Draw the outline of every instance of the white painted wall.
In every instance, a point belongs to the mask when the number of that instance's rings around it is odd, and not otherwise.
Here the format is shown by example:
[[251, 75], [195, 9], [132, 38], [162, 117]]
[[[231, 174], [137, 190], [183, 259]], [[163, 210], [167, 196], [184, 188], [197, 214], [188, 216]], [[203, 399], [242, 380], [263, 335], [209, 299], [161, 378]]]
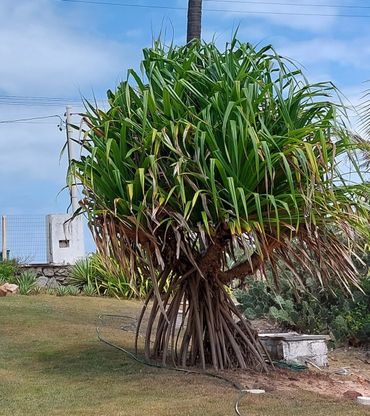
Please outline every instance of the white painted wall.
[[67, 264], [74, 264], [79, 259], [83, 258], [85, 255], [84, 241], [83, 224], [82, 218], [78, 217], [70, 221], [71, 216], [67, 214], [51, 214], [46, 217], [47, 233], [47, 255], [48, 263], [60, 265]]

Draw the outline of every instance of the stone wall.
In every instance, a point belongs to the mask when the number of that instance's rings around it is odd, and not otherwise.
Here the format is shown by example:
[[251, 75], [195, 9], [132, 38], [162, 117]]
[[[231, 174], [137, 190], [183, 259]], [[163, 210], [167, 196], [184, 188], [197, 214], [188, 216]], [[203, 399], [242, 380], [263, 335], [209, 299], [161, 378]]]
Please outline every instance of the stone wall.
[[61, 285], [67, 284], [67, 280], [72, 266], [68, 265], [37, 264], [30, 265], [22, 265], [21, 268], [22, 271], [29, 271], [35, 273], [37, 276], [37, 285], [41, 287], [55, 288]]

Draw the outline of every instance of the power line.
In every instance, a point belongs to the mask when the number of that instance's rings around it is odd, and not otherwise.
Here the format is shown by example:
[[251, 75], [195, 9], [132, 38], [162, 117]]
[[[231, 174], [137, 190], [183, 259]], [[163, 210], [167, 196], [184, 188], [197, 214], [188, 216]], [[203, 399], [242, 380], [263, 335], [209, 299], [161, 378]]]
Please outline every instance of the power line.
[[370, 9], [370, 6], [359, 6], [351, 5], [329, 4], [325, 4], [303, 3], [299, 4], [291, 2], [270, 2], [266, 1], [232, 0], [202, 0], [205, 2], [215, 3], [232, 4], [245, 4], [268, 5], [288, 6], [299, 7], [314, 7], [333, 8], [337, 8], [360, 9]]
[[63, 97], [57, 97], [37, 96], [28, 96], [8, 95], [0, 95], [0, 99], [12, 99], [39, 100], [58, 101], [78, 101], [83, 99]]
[[[46, 103], [48, 102], [40, 103], [20, 102], [1, 102], [0, 100], [0, 106], [3, 105], [10, 106], [29, 107], [65, 107], [65, 103], [56, 104], [54, 103]], [[73, 106], [83, 107], [83, 103], [74, 103]], [[67, 103], [70, 104], [72, 103]]]
[[34, 121], [13, 121], [15, 122], [11, 121], [13, 122], [8, 124], [10, 124], [14, 123], [15, 124], [24, 124], [41, 125], [51, 125], [55, 126], [55, 123], [50, 122]]
[[[23, 96], [7, 95], [1, 96], [0, 94], [0, 105], [18, 106], [29, 107], [57, 107], [64, 106], [68, 104], [79, 107], [83, 107], [85, 98], [78, 99], [78, 98], [55, 97], [33, 96]], [[104, 103], [108, 100], [97, 100], [93, 99], [88, 101], [93, 102]]]
[[8, 124], [13, 123], [26, 122], [30, 121], [47, 119], [51, 118], [55, 118], [55, 117], [59, 119], [61, 123], [65, 123], [60, 115], [48, 115], [46, 116], [41, 116], [37, 117], [25, 118], [10, 120], [4, 120], [0, 121], [0, 124]]
[[[213, 9], [209, 8], [203, 10], [206, 12], [233, 13], [242, 14], [271, 15], [280, 15], [303, 16], [331, 17], [361, 18], [370, 18], [370, 15], [343, 14], [327, 13], [286, 12], [260, 11], [232, 10], [234, 9]], [[87, 4], [94, 5], [102, 5], [123, 7], [140, 8], [155, 9], [178, 10], [182, 11], [187, 10], [187, 7], [175, 6], [147, 5], [142, 4], [122, 3], [116, 3], [108, 1], [75, 0], [57, 0], [59, 1], [69, 3]]]
[[48, 102], [40, 103], [21, 102], [17, 101], [17, 102], [0, 101], [0, 106], [4, 105], [8, 106], [29, 107], [37, 108], [38, 107], [57, 107], [55, 108], [63, 107], [67, 104], [73, 105], [75, 107], [84, 107], [83, 103], [73, 103], [67, 102], [58, 104], [52, 103], [46, 103]]
[[121, 3], [115, 3], [107, 1], [101, 1], [79, 0], [60, 0], [58, 1], [73, 3], [95, 4], [96, 5], [107, 5], [114, 6], [140, 8], [160, 9], [175, 10], [187, 10], [187, 8], [186, 7], [176, 6], [172, 6], [150, 5], [139, 4]]
[[52, 106], [57, 107], [64, 106], [67, 104], [72, 104], [76, 106], [82, 106], [83, 104], [82, 100], [68, 99], [63, 98], [45, 97], [35, 97], [13, 96], [0, 96], [0, 105], [22, 106], [27, 107], [47, 107]]

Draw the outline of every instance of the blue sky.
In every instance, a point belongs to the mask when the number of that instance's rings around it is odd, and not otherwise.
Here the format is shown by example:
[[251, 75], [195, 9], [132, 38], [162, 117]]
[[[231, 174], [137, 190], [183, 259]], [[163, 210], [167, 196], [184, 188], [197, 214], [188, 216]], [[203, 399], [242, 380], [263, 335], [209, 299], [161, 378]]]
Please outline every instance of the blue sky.
[[[56, 115], [63, 117], [65, 103], [41, 99], [41, 103], [34, 97], [47, 97], [77, 99], [81, 96], [103, 98], [106, 90], [115, 87], [120, 80], [126, 77], [126, 68], [139, 66], [142, 48], [150, 46], [152, 39], [162, 31], [168, 41], [184, 44], [186, 32], [186, 10], [173, 10], [73, 3], [56, 0], [0, 0], [0, 213], [25, 215], [65, 212], [68, 206], [68, 193], [63, 191], [59, 193], [65, 184], [66, 158], [58, 159], [65, 139], [65, 131], [58, 131], [58, 117], [28, 122], [2, 123], [9, 120]], [[354, 105], [359, 103], [362, 93], [367, 87], [365, 81], [370, 79], [370, 3], [365, 0], [352, 1], [348, 0], [279, 0], [249, 2], [226, 0], [222, 2], [204, 1], [203, 38], [207, 40], [215, 37], [220, 46], [231, 37], [233, 30], [239, 25], [239, 39], [257, 44], [273, 44], [278, 52], [295, 60], [303, 66], [309, 79], [313, 81], [333, 81]], [[112, 0], [109, 2], [186, 8], [187, 0], [162, 1], [156, 0]], [[342, 14], [365, 16], [359, 18], [338, 16]], [[73, 110], [77, 112], [81, 110], [74, 102]], [[224, 9], [221, 13], [206, 9]], [[301, 15], [288, 15], [283, 13], [295, 13]], [[263, 12], [254, 14], [245, 12]]]

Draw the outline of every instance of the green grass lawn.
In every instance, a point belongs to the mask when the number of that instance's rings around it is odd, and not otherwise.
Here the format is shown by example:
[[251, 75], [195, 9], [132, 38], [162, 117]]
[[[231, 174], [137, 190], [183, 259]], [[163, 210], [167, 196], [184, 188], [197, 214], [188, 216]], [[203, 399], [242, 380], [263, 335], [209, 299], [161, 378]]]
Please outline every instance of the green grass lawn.
[[[98, 314], [103, 313], [124, 314], [136, 317], [140, 305], [136, 302], [102, 298], [70, 297], [38, 296], [17, 296], [0, 298], [0, 416], [64, 415], [115, 416], [123, 415], [138, 416], [193, 415], [199, 416], [234, 415], [233, 408], [237, 393], [234, 389], [216, 380], [204, 376], [190, 375], [143, 366], [133, 361], [123, 353], [98, 341], [95, 330]], [[262, 415], [287, 416], [306, 415], [319, 416], [342, 415], [361, 416], [368, 414], [366, 409], [348, 401], [329, 399], [305, 392], [291, 394], [275, 392], [261, 397], [250, 396], [243, 399], [240, 408], [245, 416]], [[119, 340], [122, 346], [132, 348], [133, 338], [130, 333], [119, 331]], [[106, 330], [106, 335], [118, 339], [117, 332]]]

